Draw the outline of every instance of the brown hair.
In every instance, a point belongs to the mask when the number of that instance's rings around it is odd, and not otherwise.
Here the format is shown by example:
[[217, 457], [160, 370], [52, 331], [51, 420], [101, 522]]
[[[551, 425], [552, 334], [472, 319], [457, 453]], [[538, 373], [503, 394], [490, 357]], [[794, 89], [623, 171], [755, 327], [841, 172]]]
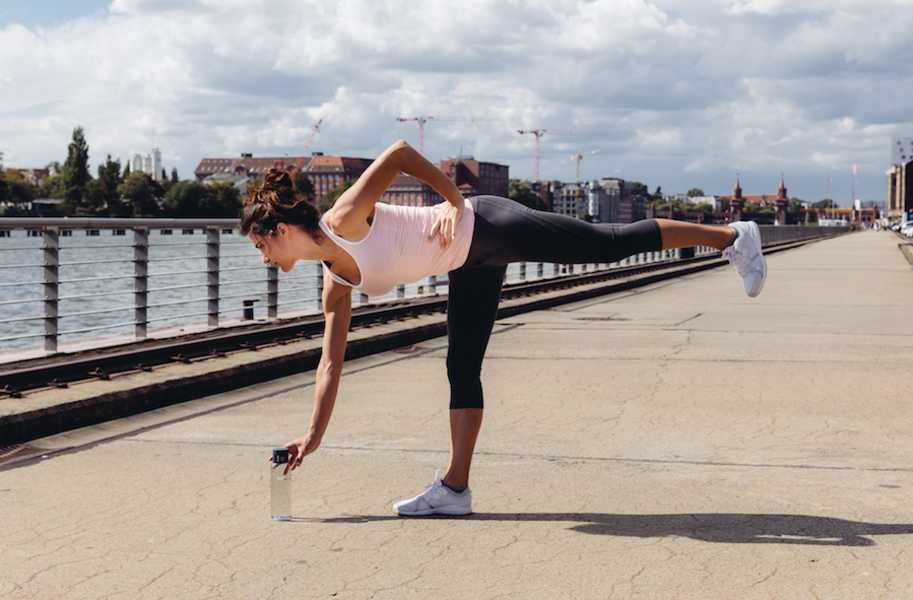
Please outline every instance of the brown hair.
[[264, 236], [274, 233], [279, 222], [299, 226], [312, 235], [323, 235], [318, 225], [320, 214], [317, 208], [309, 202], [307, 198], [296, 190], [293, 179], [288, 171], [273, 167], [268, 170], [259, 186], [248, 194], [240, 214], [240, 233], [245, 236], [251, 233]]

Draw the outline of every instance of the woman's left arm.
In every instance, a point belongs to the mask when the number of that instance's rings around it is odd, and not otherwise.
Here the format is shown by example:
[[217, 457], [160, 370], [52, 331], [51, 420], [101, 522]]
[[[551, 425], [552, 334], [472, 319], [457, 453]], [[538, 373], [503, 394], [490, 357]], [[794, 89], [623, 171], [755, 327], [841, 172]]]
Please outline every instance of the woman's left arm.
[[459, 189], [453, 181], [442, 172], [439, 168], [429, 161], [417, 151], [403, 141], [403, 146], [400, 150], [398, 158], [400, 162], [402, 172], [413, 176], [429, 185], [456, 208], [462, 209], [464, 205], [464, 199]]
[[403, 140], [398, 140], [377, 157], [353, 185], [338, 198], [333, 208], [338, 219], [364, 220], [372, 212], [375, 204], [400, 173], [409, 174], [425, 182], [453, 205], [460, 208], [463, 206], [463, 197], [455, 184], [434, 165]]

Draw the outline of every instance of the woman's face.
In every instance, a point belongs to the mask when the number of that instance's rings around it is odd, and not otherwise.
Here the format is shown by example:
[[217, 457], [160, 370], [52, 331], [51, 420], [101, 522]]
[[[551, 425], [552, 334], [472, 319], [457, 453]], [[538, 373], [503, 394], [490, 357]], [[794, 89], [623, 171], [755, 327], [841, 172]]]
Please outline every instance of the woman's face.
[[262, 254], [264, 264], [275, 266], [285, 272], [291, 271], [297, 261], [301, 259], [313, 259], [319, 256], [318, 247], [311, 237], [299, 228], [290, 226], [284, 223], [279, 223], [275, 232], [267, 235], [249, 234], [248, 238]]

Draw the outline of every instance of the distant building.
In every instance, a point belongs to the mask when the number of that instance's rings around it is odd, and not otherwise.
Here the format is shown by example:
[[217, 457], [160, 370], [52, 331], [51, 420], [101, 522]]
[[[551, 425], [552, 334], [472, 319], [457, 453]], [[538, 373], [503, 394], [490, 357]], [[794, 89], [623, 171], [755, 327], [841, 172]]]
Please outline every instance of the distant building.
[[588, 196], [588, 205], [587, 212], [592, 222], [602, 222], [609, 223], [618, 222], [618, 215], [625, 181], [617, 178], [604, 178], [598, 181], [591, 181], [586, 184]]
[[888, 197], [886, 203], [886, 216], [891, 219], [909, 217], [913, 208], [913, 159], [906, 162], [895, 164], [887, 171], [888, 183]]
[[352, 181], [357, 180], [373, 161], [373, 159], [325, 155], [321, 153], [313, 153], [309, 162], [302, 170], [310, 180], [314, 188], [315, 196], [318, 203], [324, 199], [330, 191], [340, 186], [346, 181]]
[[163, 179], [162, 174], [162, 161], [161, 152], [159, 148], [153, 148], [152, 151], [151, 162], [152, 174], [153, 179], [158, 180], [156, 181]]
[[635, 192], [632, 186], [628, 185], [628, 182], [622, 181], [622, 195], [616, 215], [616, 222], [621, 223], [632, 223], [646, 218], [646, 212], [647, 198], [641, 194]]
[[629, 223], [646, 218], [646, 199], [632, 186], [620, 178], [607, 177], [602, 179], [578, 183], [565, 183], [555, 180], [530, 183], [531, 189], [538, 195], [546, 209], [552, 212], [594, 222]]
[[382, 196], [381, 200], [392, 205], [407, 206], [432, 206], [444, 200], [431, 186], [416, 178], [405, 174], [399, 174]]
[[57, 215], [61, 211], [64, 200], [60, 199], [42, 198], [37, 198], [29, 201], [20, 203], [0, 201], [0, 212], [6, 209], [13, 208], [24, 211], [30, 216], [36, 216], [36, 217]]
[[34, 185], [40, 185], [48, 177], [53, 174], [49, 168], [7, 168], [3, 171], [12, 175], [20, 177], [24, 180]]
[[134, 153], [129, 163], [131, 168], [131, 172], [142, 172], [147, 174], [155, 180], [162, 181], [162, 163], [161, 152], [159, 148], [153, 148], [152, 151], [144, 156], [138, 153]]
[[509, 166], [500, 164], [478, 161], [468, 156], [442, 160], [438, 167], [457, 185], [464, 197], [479, 195], [494, 195], [507, 197], [509, 189]]
[[552, 208], [553, 212], [573, 217], [579, 219], [585, 219], [588, 211], [588, 194], [585, 185], [573, 183], [575, 184], [566, 184], [561, 187], [554, 199], [554, 203]]
[[318, 203], [324, 200], [328, 193], [348, 180], [356, 180], [373, 161], [369, 159], [326, 155], [320, 152], [314, 152], [311, 156], [255, 157], [250, 153], [242, 153], [239, 158], [203, 158], [195, 169], [194, 174], [197, 181], [203, 181], [217, 174], [230, 174], [241, 177], [259, 178], [273, 166], [286, 170], [303, 172], [309, 179], [314, 189], [314, 202]]
[[[495, 195], [507, 197], [509, 189], [508, 167], [500, 164], [478, 161], [469, 156], [443, 160], [439, 164], [439, 169], [452, 180], [465, 198], [479, 195]], [[384, 202], [397, 205], [414, 206], [430, 206], [445, 201], [431, 186], [409, 175], [402, 174], [397, 176], [382, 198]]]
[[534, 193], [536, 193], [543, 205], [548, 211], [555, 212], [555, 205], [560, 195], [560, 191], [564, 186], [563, 182], [556, 180], [550, 180], [548, 181], [539, 181], [529, 182], [530, 187]]

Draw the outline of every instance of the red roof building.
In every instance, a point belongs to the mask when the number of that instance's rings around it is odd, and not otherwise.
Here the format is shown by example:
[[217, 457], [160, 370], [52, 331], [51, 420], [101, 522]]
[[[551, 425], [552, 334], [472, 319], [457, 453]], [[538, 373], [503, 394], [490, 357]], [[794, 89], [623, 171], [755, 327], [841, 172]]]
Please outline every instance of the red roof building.
[[205, 158], [201, 160], [194, 172], [196, 179], [202, 181], [212, 175], [224, 173], [256, 178], [260, 177], [270, 168], [277, 167], [292, 171], [300, 171], [306, 174], [314, 188], [314, 202], [318, 203], [323, 200], [329, 191], [340, 186], [347, 180], [356, 180], [373, 161], [369, 159], [326, 155], [314, 152], [311, 156], [283, 157], [255, 157], [251, 154], [242, 154], [240, 158]]

